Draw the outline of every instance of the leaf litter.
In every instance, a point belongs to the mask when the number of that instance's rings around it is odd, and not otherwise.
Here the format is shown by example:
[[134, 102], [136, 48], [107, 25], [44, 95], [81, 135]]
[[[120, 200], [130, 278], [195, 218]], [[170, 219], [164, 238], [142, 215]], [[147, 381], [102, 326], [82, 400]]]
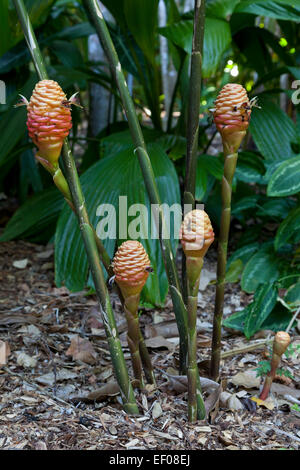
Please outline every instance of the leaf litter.
[[[251, 399], [257, 397], [263, 381], [256, 378], [254, 369], [263, 358], [262, 353], [270, 332], [262, 332], [249, 342], [240, 333], [224, 330], [222, 342], [222, 378], [220, 386], [204, 376], [209, 356], [215, 288], [206, 275], [206, 288], [200, 294], [197, 324], [198, 336], [198, 361], [202, 385], [208, 416], [207, 420], [192, 425], [187, 422], [187, 377], [178, 375], [178, 333], [170, 298], [163, 309], [142, 309], [141, 322], [154, 366], [159, 389], [149, 386], [136, 395], [141, 414], [137, 417], [128, 416], [122, 409], [118, 388], [114, 377], [96, 297], [85, 292], [71, 293], [64, 287], [55, 287], [52, 269], [45, 269], [44, 262], [53, 263], [53, 245], [43, 246], [19, 241], [0, 244], [0, 370], [0, 448], [48, 450], [57, 449], [159, 449], [166, 450], [191, 449], [250, 450], [288, 448], [300, 449], [300, 414], [295, 406], [300, 400], [299, 362], [292, 358], [283, 360], [294, 377], [290, 382], [273, 382], [269, 407], [260, 406]], [[127, 365], [131, 371], [130, 356], [126, 340], [126, 325], [118, 297], [113, 294], [114, 310]], [[250, 298], [239, 290], [238, 284], [229, 284], [224, 298], [231, 311], [246, 306]], [[207, 256], [207, 273], [215, 273], [215, 256]], [[18, 267], [14, 262], [27, 259], [26, 269]], [[293, 342], [299, 341], [299, 337], [293, 336]]]

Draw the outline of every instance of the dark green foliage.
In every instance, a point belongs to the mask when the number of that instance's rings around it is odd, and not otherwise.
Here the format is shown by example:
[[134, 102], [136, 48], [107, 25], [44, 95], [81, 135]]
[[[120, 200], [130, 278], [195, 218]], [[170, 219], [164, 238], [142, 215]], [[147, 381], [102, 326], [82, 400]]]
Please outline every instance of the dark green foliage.
[[[255, 296], [249, 306], [226, 319], [223, 325], [241, 330], [249, 337], [261, 328], [282, 329], [287, 326], [300, 302], [300, 210], [299, 206], [300, 182], [299, 111], [291, 102], [293, 79], [299, 79], [300, 49], [300, 1], [279, 0], [275, 1], [207, 0], [204, 48], [203, 75], [196, 182], [196, 201], [204, 203], [218, 236], [220, 216], [220, 182], [223, 170], [223, 154], [211, 155], [214, 134], [205, 132], [211, 127], [210, 110], [220, 88], [229, 81], [236, 81], [247, 87], [251, 98], [257, 96], [261, 109], [253, 109], [249, 134], [239, 155], [233, 186], [232, 205], [232, 220], [226, 280], [230, 282], [241, 282], [242, 289]], [[139, 168], [134, 159], [128, 127], [120, 112], [119, 96], [109, 71], [103, 63], [91, 64], [88, 58], [87, 37], [94, 32], [80, 1], [41, 1], [25, 0], [51, 78], [58, 81], [68, 96], [80, 90], [80, 99], [86, 110], [73, 110], [73, 131], [70, 141], [76, 151], [80, 145], [84, 151], [77, 161], [92, 222], [97, 225], [96, 207], [103, 202], [118, 205], [118, 195], [128, 195], [130, 203], [148, 203]], [[152, 160], [163, 202], [180, 202], [179, 186], [184, 179], [189, 72], [189, 57], [192, 45], [193, 25], [193, 12], [183, 13], [173, 0], [165, 0], [168, 17], [167, 26], [158, 29], [158, 0], [147, 0], [141, 9], [139, 0], [103, 0], [115, 20], [108, 23], [123, 69], [134, 76], [133, 97], [140, 119], [145, 109], [150, 117], [143, 130]], [[71, 214], [43, 168], [35, 164], [33, 146], [27, 137], [25, 108], [12, 108], [20, 93], [28, 98], [37, 80], [16, 14], [11, 1], [3, 0], [0, 7], [0, 79], [6, 82], [7, 104], [0, 106], [0, 191], [19, 200], [20, 206], [5, 228], [0, 241], [21, 238], [46, 242], [56, 233], [56, 279], [58, 284], [65, 283], [73, 291], [92, 285], [78, 232]], [[96, 137], [82, 134], [82, 125], [89, 111], [88, 92], [91, 83], [101, 84], [115, 98], [113, 122]], [[168, 118], [168, 131], [162, 131], [163, 94], [159, 50], [160, 34], [168, 39], [169, 58], [178, 74], [171, 109], [180, 115], [177, 119]], [[144, 301], [163, 306], [167, 290], [167, 283], [157, 241], [146, 240], [146, 248], [150, 252], [154, 270], [144, 291]], [[281, 78], [286, 73], [289, 77], [288, 89], [282, 90]], [[106, 246], [111, 257], [118, 241], [112, 240]], [[280, 96], [288, 96], [288, 108], [281, 106]], [[234, 77], [229, 74], [236, 63], [240, 75]]]

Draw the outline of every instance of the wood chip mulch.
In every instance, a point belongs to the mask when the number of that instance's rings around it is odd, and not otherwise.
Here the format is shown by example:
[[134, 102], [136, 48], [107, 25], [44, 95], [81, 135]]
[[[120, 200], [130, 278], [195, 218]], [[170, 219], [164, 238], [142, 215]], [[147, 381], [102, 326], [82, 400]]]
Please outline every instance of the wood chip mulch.
[[[158, 390], [148, 385], [144, 391], [136, 393], [141, 414], [137, 417], [128, 416], [123, 412], [117, 392], [101, 319], [96, 298], [86, 292], [70, 293], [65, 287], [57, 288], [54, 283], [53, 245], [44, 246], [18, 241], [0, 245], [0, 376], [0, 449], [78, 449], [83, 450], [119, 449], [192, 450], [197, 449], [242, 450], [299, 449], [300, 445], [300, 393], [299, 355], [285, 360], [283, 365], [293, 374], [293, 380], [276, 383], [268, 408], [256, 405], [250, 398], [259, 394], [259, 384], [253, 371], [265, 356], [265, 348], [252, 346], [267, 338], [270, 332], [261, 332], [249, 342], [242, 335], [224, 330], [223, 342], [222, 387], [231, 401], [217, 401], [209, 414], [208, 420], [191, 425], [187, 421], [187, 394], [184, 381], [176, 380], [178, 360], [178, 339], [170, 299], [163, 309], [142, 309], [141, 321], [156, 372]], [[206, 375], [210, 349], [214, 292], [214, 285], [210, 284], [199, 293], [198, 344], [199, 369], [202, 377]], [[229, 284], [225, 300], [225, 315], [229, 314], [246, 306], [251, 298], [240, 291], [238, 284]], [[126, 325], [119, 300], [113, 292], [112, 297], [121, 340], [128, 366], [131, 372], [130, 356], [126, 340]], [[213, 256], [207, 260], [206, 271], [215, 272], [215, 260]], [[293, 344], [299, 344], [299, 336], [293, 330]], [[247, 373], [240, 383], [235, 378], [238, 373]]]

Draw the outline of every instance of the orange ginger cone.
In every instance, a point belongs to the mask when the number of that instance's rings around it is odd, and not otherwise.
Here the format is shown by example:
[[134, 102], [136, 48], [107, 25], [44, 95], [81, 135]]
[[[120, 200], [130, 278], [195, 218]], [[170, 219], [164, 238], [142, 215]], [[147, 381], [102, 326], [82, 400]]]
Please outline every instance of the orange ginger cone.
[[51, 174], [56, 185], [64, 195], [68, 201], [72, 201], [68, 185], [59, 167], [58, 161], [62, 148], [64, 140], [68, 135], [72, 125], [70, 108], [71, 104], [76, 104], [74, 96], [69, 100], [57, 82], [48, 79], [37, 82], [29, 102], [22, 96], [22, 104], [27, 105], [27, 126], [29, 135], [34, 143], [38, 148], [37, 159]]
[[200, 277], [203, 264], [203, 259], [209, 247], [214, 240], [214, 232], [209, 217], [203, 210], [195, 209], [187, 214], [184, 218], [180, 231], [181, 244], [186, 257], [186, 266], [188, 285], [188, 361], [188, 417], [190, 422], [195, 422], [200, 415], [204, 420], [206, 413], [204, 403], [197, 379], [198, 375], [197, 366], [197, 330], [196, 326], [197, 318], [197, 305]]
[[223, 313], [227, 251], [229, 233], [230, 227], [232, 183], [236, 167], [238, 155], [238, 150], [248, 128], [251, 114], [252, 107], [256, 105], [256, 99], [249, 101], [246, 90], [241, 85], [237, 84], [229, 83], [222, 88], [215, 102], [215, 107], [213, 111], [214, 121], [222, 137], [224, 154], [224, 172], [222, 180], [222, 211], [218, 244], [217, 280], [214, 319], [213, 324], [213, 334], [210, 373], [212, 379], [217, 380], [219, 376], [219, 371], [221, 347], [221, 329]]
[[142, 374], [142, 368], [144, 365], [145, 374], [150, 381], [155, 384], [155, 381], [152, 364], [139, 326], [138, 309], [141, 291], [148, 277], [151, 270], [149, 258], [142, 244], [137, 241], [130, 240], [122, 243], [115, 255], [113, 262], [113, 268], [115, 276], [115, 280], [121, 290], [124, 300], [124, 307], [128, 328], [127, 338], [132, 360], [133, 369], [135, 378], [139, 381], [140, 387], [144, 386]]

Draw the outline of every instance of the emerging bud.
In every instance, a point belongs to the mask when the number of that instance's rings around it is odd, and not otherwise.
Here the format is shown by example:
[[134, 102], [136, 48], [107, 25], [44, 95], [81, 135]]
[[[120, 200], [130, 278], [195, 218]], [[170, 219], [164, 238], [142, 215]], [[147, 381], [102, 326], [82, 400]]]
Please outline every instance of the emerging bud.
[[188, 213], [184, 218], [180, 231], [180, 235], [181, 242], [185, 255], [189, 257], [203, 258], [212, 242], [214, 241], [214, 232], [209, 218], [205, 211], [196, 209]]
[[281, 357], [284, 352], [285, 352], [291, 341], [290, 335], [283, 331], [279, 331], [281, 332], [277, 332], [274, 338], [273, 349], [273, 354]]
[[118, 249], [113, 260], [113, 268], [115, 275], [115, 279], [121, 290], [124, 298], [130, 296], [139, 294], [147, 280], [149, 273], [150, 261], [146, 252], [143, 246], [139, 241], [130, 240], [122, 243]]
[[214, 120], [215, 124], [223, 139], [223, 144], [228, 144], [233, 154], [237, 151], [248, 128], [251, 114], [251, 108], [256, 105], [256, 100], [250, 102], [248, 98], [246, 90], [241, 85], [237, 84], [229, 83], [222, 88], [215, 102], [215, 107], [213, 111]]
[[39, 155], [50, 163], [50, 165], [56, 167], [61, 151], [64, 139], [67, 137], [72, 126], [70, 109], [64, 105], [67, 101], [66, 96], [58, 83], [52, 80], [42, 80], [36, 84], [27, 108], [28, 112], [27, 119], [27, 124], [29, 135], [39, 150]]
[[284, 352], [285, 352], [291, 341], [290, 335], [283, 331], [281, 331], [276, 333], [273, 344], [273, 351], [271, 363], [271, 368], [270, 372], [266, 376], [264, 384], [263, 389], [259, 397], [262, 400], [266, 400], [269, 394], [271, 387], [273, 381], [276, 375], [276, 371], [280, 363], [281, 358]]

